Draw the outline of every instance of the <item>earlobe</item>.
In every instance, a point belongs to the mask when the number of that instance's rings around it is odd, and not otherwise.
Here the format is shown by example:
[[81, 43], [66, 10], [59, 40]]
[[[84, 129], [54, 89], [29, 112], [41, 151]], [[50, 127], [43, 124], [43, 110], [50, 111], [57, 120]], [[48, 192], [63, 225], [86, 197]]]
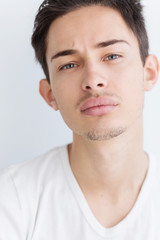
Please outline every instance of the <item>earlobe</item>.
[[158, 80], [159, 70], [159, 63], [157, 57], [153, 55], [149, 55], [146, 59], [144, 69], [144, 90], [147, 91], [151, 91], [153, 87], [154, 87]]
[[39, 86], [39, 90], [40, 94], [42, 97], [47, 103], [50, 107], [55, 108], [53, 109], [57, 111], [58, 110], [58, 106], [56, 101], [53, 95], [52, 88], [51, 90], [51, 86], [48, 82], [47, 79], [43, 79], [41, 80], [40, 81]]

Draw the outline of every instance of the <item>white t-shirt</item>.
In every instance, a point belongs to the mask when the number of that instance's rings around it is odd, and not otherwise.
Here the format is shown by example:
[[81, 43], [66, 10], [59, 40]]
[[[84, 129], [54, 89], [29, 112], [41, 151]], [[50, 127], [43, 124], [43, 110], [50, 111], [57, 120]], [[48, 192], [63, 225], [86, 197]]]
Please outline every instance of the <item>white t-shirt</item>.
[[115, 226], [111, 228], [104, 228], [96, 219], [91, 211], [85, 198], [71, 170], [68, 158], [67, 146], [63, 146], [54, 149], [42, 156], [33, 160], [12, 166], [0, 172], [0, 240], [103, 240], [160, 240], [160, 163], [152, 156], [150, 156], [149, 167], [148, 173], [136, 203], [133, 208], [125, 219]]

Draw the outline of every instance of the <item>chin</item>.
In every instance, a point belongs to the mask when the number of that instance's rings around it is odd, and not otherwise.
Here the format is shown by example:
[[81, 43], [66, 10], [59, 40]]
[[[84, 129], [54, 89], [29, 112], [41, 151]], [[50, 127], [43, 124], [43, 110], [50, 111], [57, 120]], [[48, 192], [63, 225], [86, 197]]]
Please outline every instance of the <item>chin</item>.
[[99, 130], [93, 129], [83, 134], [82, 136], [87, 139], [93, 141], [103, 141], [110, 140], [119, 136], [125, 132], [126, 130], [126, 128], [124, 127], [120, 127], [118, 128], [113, 128], [108, 130], [104, 129]]

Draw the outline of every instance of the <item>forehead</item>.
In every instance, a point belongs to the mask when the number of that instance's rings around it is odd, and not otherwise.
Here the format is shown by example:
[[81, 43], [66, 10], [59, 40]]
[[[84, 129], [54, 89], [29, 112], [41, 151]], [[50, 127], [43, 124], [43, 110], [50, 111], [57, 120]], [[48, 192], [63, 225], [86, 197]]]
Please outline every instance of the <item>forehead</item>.
[[108, 7], [92, 5], [92, 6], [83, 7], [73, 11], [55, 20], [51, 25], [48, 33], [47, 40], [47, 46], [48, 44], [47, 52], [53, 48], [57, 50], [62, 50], [62, 48], [80, 48], [85, 46], [88, 47], [92, 47], [98, 42], [104, 41], [112, 39], [123, 39], [129, 42], [137, 42], [136, 38], [132, 31], [124, 20], [119, 12], [115, 10]]

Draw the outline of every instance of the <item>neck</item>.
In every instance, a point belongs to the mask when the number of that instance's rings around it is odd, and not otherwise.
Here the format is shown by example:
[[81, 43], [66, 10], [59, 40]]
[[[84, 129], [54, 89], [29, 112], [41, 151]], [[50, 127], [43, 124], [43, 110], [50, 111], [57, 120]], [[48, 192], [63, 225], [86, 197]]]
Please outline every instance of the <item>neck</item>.
[[72, 170], [79, 184], [84, 191], [102, 191], [114, 196], [119, 195], [127, 189], [132, 189], [138, 192], [144, 180], [146, 174], [148, 163], [147, 156], [143, 150], [143, 133], [142, 120], [141, 118], [137, 126], [133, 126], [129, 128], [126, 132], [113, 139], [105, 141], [93, 141], [87, 140], [79, 136], [75, 135], [74, 136], [73, 144], [69, 146], [69, 157]]

